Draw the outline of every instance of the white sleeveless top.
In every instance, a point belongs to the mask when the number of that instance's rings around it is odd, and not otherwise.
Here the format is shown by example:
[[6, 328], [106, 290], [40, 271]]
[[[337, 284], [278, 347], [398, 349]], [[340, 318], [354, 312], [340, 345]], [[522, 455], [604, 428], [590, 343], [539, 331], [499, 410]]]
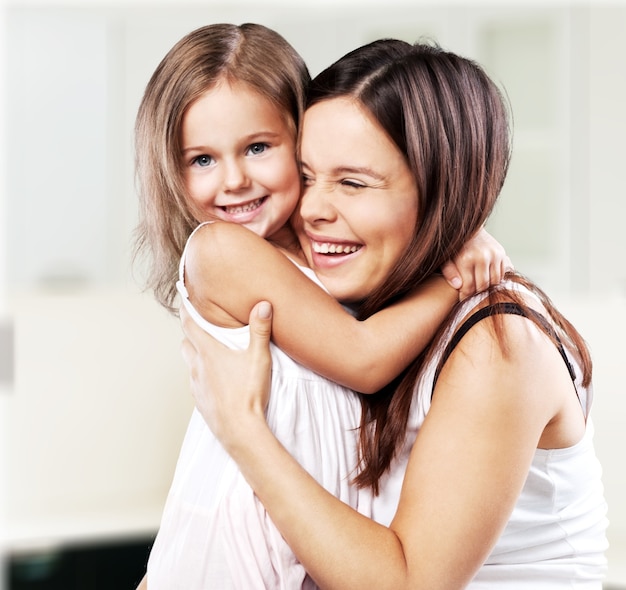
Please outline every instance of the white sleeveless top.
[[[194, 409], [184, 440], [163, 514], [160, 528], [148, 561], [147, 576], [149, 590], [307, 589], [316, 587], [285, 542], [236, 466], [212, 434], [198, 411]], [[367, 516], [372, 516], [370, 491], [360, 491], [350, 484], [357, 462], [358, 428], [360, 424], [361, 406], [355, 393], [322, 377], [298, 364], [272, 344], [272, 374], [271, 395], [267, 412], [268, 424], [284, 446], [314, 478], [332, 494]], [[249, 341], [249, 327], [225, 328], [214, 325], [203, 319], [188, 299], [184, 283], [185, 252], [182, 254], [178, 287], [183, 303], [197, 324], [221, 342], [234, 349], [246, 348]], [[300, 268], [309, 278], [319, 284], [313, 272], [307, 268]]]
[[[606, 506], [601, 478], [601, 468], [593, 447], [593, 423], [588, 416], [586, 431], [582, 439], [572, 447], [552, 450], [537, 449], [525, 484], [503, 533], [483, 566], [467, 588], [471, 590], [526, 590], [533, 588], [544, 590], [569, 589], [601, 590], [606, 570], [607, 529]], [[391, 518], [396, 509], [409, 455], [419, 428], [429, 410], [436, 372], [441, 358], [440, 353], [423, 370], [416, 386], [405, 445], [381, 483], [382, 493], [374, 502], [380, 518]], [[485, 295], [476, 295], [464, 304], [444, 337], [444, 348], [467, 314]], [[575, 384], [586, 417], [591, 403], [591, 391], [582, 387], [578, 375]], [[582, 373], [571, 354], [567, 358], [577, 374]], [[521, 289], [530, 296], [535, 296], [518, 285], [510, 283], [507, 288]]]

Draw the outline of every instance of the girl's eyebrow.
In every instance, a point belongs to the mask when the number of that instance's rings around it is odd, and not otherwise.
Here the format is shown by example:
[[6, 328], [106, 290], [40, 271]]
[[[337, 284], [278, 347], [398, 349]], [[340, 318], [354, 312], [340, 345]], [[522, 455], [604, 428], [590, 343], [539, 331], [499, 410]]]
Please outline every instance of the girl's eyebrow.
[[182, 154], [184, 155], [189, 152], [196, 151], [205, 151], [203, 152], [210, 151], [204, 146], [191, 146], [182, 149]]
[[[276, 132], [267, 130], [262, 130], [264, 131], [255, 132], [243, 138], [240, 143], [243, 144], [249, 144], [254, 143], [261, 140], [274, 139], [281, 136], [281, 133]], [[210, 147], [202, 144], [198, 146], [191, 146], [183, 148], [182, 153], [185, 154], [192, 151], [212, 151]]]

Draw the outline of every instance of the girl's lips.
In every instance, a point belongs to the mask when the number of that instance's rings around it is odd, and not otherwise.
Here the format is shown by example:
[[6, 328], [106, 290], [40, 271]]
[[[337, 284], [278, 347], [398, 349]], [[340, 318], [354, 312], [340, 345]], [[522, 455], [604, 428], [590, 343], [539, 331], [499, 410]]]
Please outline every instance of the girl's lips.
[[265, 201], [268, 197], [262, 197], [251, 201], [235, 205], [220, 206], [219, 208], [223, 211], [228, 215], [238, 215], [254, 211], [260, 207]]
[[243, 203], [239, 203], [231, 205], [215, 205], [217, 216], [222, 220], [244, 225], [255, 221], [261, 213], [269, 196], [266, 196]]

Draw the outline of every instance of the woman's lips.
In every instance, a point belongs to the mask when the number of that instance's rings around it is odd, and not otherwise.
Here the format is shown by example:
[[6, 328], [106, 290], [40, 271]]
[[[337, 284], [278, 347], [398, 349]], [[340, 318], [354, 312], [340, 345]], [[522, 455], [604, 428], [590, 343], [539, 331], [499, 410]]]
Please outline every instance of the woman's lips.
[[350, 241], [343, 241], [333, 238], [318, 236], [314, 239], [311, 235], [307, 235], [310, 243], [310, 264], [314, 270], [332, 269], [350, 261], [356, 256], [359, 256], [359, 252], [363, 248], [363, 244]]
[[316, 254], [331, 255], [342, 255], [351, 254], [356, 252], [363, 246], [351, 243], [322, 242], [311, 240], [312, 249]]

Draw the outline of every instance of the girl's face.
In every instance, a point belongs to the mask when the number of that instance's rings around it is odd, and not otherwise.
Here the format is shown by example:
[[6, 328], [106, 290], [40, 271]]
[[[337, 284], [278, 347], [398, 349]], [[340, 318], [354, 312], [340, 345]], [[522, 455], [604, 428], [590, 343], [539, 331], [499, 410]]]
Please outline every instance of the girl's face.
[[402, 154], [378, 124], [355, 101], [345, 98], [335, 98], [318, 103], [306, 111], [303, 124], [301, 154], [304, 191], [300, 208], [300, 219], [296, 219], [297, 232], [307, 260], [325, 286], [335, 298], [347, 303], [360, 301], [382, 284], [411, 241], [417, 222], [418, 197], [415, 180]]
[[230, 84], [224, 80], [207, 91], [190, 106], [184, 117], [182, 127], [182, 156], [183, 174], [192, 211], [199, 221], [220, 219], [244, 225], [262, 237], [270, 238], [287, 223], [297, 204], [301, 188], [299, 172], [295, 156], [295, 131], [277, 107], [266, 98], [243, 83]]

